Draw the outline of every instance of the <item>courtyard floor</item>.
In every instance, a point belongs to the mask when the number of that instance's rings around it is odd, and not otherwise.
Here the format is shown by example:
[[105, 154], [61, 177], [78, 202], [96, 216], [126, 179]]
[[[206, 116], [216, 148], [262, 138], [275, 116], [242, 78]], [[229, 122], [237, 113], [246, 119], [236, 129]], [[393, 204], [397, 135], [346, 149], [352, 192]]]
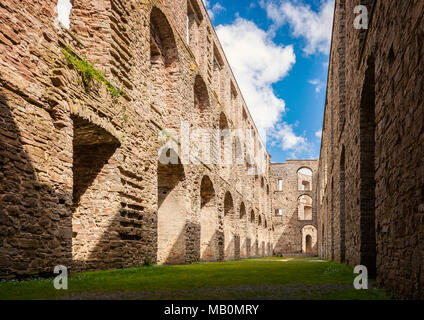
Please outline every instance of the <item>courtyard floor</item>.
[[369, 280], [369, 290], [354, 290], [353, 281], [356, 275], [351, 268], [343, 264], [325, 261], [315, 258], [284, 258], [270, 257], [268, 258], [240, 260], [236, 261], [169, 266], [143, 266], [121, 270], [87, 272], [70, 275], [68, 282], [68, 290], [56, 290], [53, 286], [53, 279], [38, 279], [23, 281], [14, 281], [0, 282], [0, 299], [172, 299], [209, 299], [213, 300], [228, 299], [376, 299], [390, 299], [383, 290], [375, 288], [375, 281]]

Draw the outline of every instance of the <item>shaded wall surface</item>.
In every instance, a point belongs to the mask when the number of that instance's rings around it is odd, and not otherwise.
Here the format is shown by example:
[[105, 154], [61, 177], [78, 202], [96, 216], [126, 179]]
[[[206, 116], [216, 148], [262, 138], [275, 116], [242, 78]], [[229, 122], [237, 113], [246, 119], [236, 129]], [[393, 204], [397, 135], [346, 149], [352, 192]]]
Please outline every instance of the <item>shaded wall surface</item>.
[[376, 275], [379, 284], [399, 298], [423, 298], [424, 272], [424, 228], [424, 174], [423, 157], [424, 125], [423, 85], [422, 76], [424, 69], [423, 59], [424, 1], [360, 1], [367, 6], [369, 14], [369, 30], [358, 30], [353, 27], [355, 15], [351, 14], [359, 1], [338, 0], [336, 3], [322, 141], [317, 183], [315, 187], [319, 204], [318, 209], [318, 252], [322, 257], [345, 262], [352, 266], [362, 264], [367, 266], [370, 274]]

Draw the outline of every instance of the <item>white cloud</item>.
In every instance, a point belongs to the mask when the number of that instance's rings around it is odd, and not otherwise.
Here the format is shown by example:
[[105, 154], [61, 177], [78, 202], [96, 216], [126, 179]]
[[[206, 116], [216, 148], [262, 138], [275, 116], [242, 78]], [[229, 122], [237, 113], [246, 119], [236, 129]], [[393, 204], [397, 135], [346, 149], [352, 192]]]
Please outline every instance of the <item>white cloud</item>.
[[315, 136], [320, 139], [322, 138], [322, 129], [319, 130], [315, 132]]
[[70, 15], [72, 7], [70, 0], [58, 0], [57, 8], [57, 12], [58, 16], [55, 22], [58, 27], [58, 22], [61, 22], [65, 27], [69, 29], [70, 27]]
[[313, 11], [309, 5], [305, 5], [297, 1], [293, 3], [287, 0], [262, 0], [261, 5], [266, 9], [267, 15], [273, 22], [272, 28], [274, 31], [285, 24], [289, 24], [293, 36], [305, 39], [305, 46], [303, 49], [306, 54], [311, 54], [320, 53], [329, 54], [331, 42], [332, 26], [334, 10], [334, 0], [323, 0], [318, 12]]
[[294, 133], [293, 126], [284, 122], [276, 125], [271, 131], [271, 137], [272, 135], [271, 144], [272, 146], [278, 145], [285, 151], [292, 150], [296, 153], [302, 152], [306, 150], [309, 144], [305, 136], [298, 136]]
[[218, 14], [226, 10], [219, 2], [216, 3], [211, 7], [210, 1], [208, 0], [203, 0], [204, 4], [207, 9], [210, 19], [213, 20], [217, 14]]
[[315, 87], [315, 91], [316, 93], [320, 93], [322, 89], [323, 89], [325, 85], [321, 80], [317, 79], [311, 79], [313, 80], [309, 80], [308, 82]]
[[[227, 25], [221, 25], [217, 27], [217, 33], [250, 111], [262, 138], [265, 139], [267, 131], [274, 128], [281, 119], [285, 109], [285, 102], [281, 98], [277, 97], [271, 85], [277, 83], [286, 76], [294, 64], [296, 59], [292, 45], [285, 46], [277, 45], [265, 31], [257, 27], [255, 23], [238, 17], [233, 24]], [[283, 133], [287, 133], [287, 131], [283, 131], [277, 136], [284, 140], [284, 147], [294, 147], [296, 140], [291, 136], [283, 137]], [[276, 130], [272, 130], [268, 133], [276, 134]]]

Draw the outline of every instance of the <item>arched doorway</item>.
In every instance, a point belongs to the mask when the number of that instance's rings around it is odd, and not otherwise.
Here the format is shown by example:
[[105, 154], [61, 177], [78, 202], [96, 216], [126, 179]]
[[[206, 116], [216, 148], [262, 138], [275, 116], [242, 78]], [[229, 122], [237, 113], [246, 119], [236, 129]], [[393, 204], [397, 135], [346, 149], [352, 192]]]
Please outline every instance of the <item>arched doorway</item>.
[[230, 192], [226, 192], [224, 200], [224, 250], [225, 248], [224, 255], [225, 259], [235, 259], [235, 241], [233, 224], [234, 212], [234, 206], [233, 199]]
[[305, 250], [308, 254], [312, 253], [312, 239], [311, 235], [307, 234], [309, 235], [306, 235], [306, 250]]
[[245, 259], [248, 255], [247, 250], [247, 222], [246, 209], [244, 203], [245, 202], [241, 202], [240, 207], [240, 216], [239, 226], [238, 231], [239, 229], [240, 245], [240, 257]]
[[200, 223], [201, 227], [200, 236], [200, 257], [201, 261], [214, 261], [219, 260], [219, 229], [218, 216], [215, 191], [212, 182], [208, 176], [204, 176], [201, 181], [200, 194], [201, 201], [200, 216]]
[[313, 254], [317, 254], [317, 230], [315, 226], [311, 225], [306, 225], [302, 228], [301, 232], [302, 240], [302, 253]]
[[[185, 230], [186, 216], [189, 206], [189, 201], [186, 197], [187, 192], [184, 185], [185, 179], [185, 174], [183, 164], [164, 164], [159, 161], [158, 164], [157, 181], [158, 213], [158, 251], [157, 255], [158, 263], [173, 264], [185, 263]], [[170, 158], [177, 157], [173, 149], [164, 150]]]

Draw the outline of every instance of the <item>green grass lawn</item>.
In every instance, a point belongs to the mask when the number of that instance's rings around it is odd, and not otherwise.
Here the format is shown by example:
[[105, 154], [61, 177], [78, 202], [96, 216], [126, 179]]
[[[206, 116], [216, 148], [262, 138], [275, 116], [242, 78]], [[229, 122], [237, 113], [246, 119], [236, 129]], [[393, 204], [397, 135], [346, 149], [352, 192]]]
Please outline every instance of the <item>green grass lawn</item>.
[[382, 289], [376, 289], [373, 281], [368, 282], [371, 288], [367, 290], [354, 290], [353, 285], [353, 280], [356, 276], [349, 266], [332, 262], [321, 262], [316, 259], [286, 259], [274, 258], [252, 259], [226, 262], [208, 263], [199, 263], [188, 265], [164, 266], [144, 266], [120, 270], [87, 272], [71, 275], [68, 282], [68, 290], [54, 290], [52, 279], [36, 279], [38, 280], [0, 282], [0, 299], [389, 299]]

